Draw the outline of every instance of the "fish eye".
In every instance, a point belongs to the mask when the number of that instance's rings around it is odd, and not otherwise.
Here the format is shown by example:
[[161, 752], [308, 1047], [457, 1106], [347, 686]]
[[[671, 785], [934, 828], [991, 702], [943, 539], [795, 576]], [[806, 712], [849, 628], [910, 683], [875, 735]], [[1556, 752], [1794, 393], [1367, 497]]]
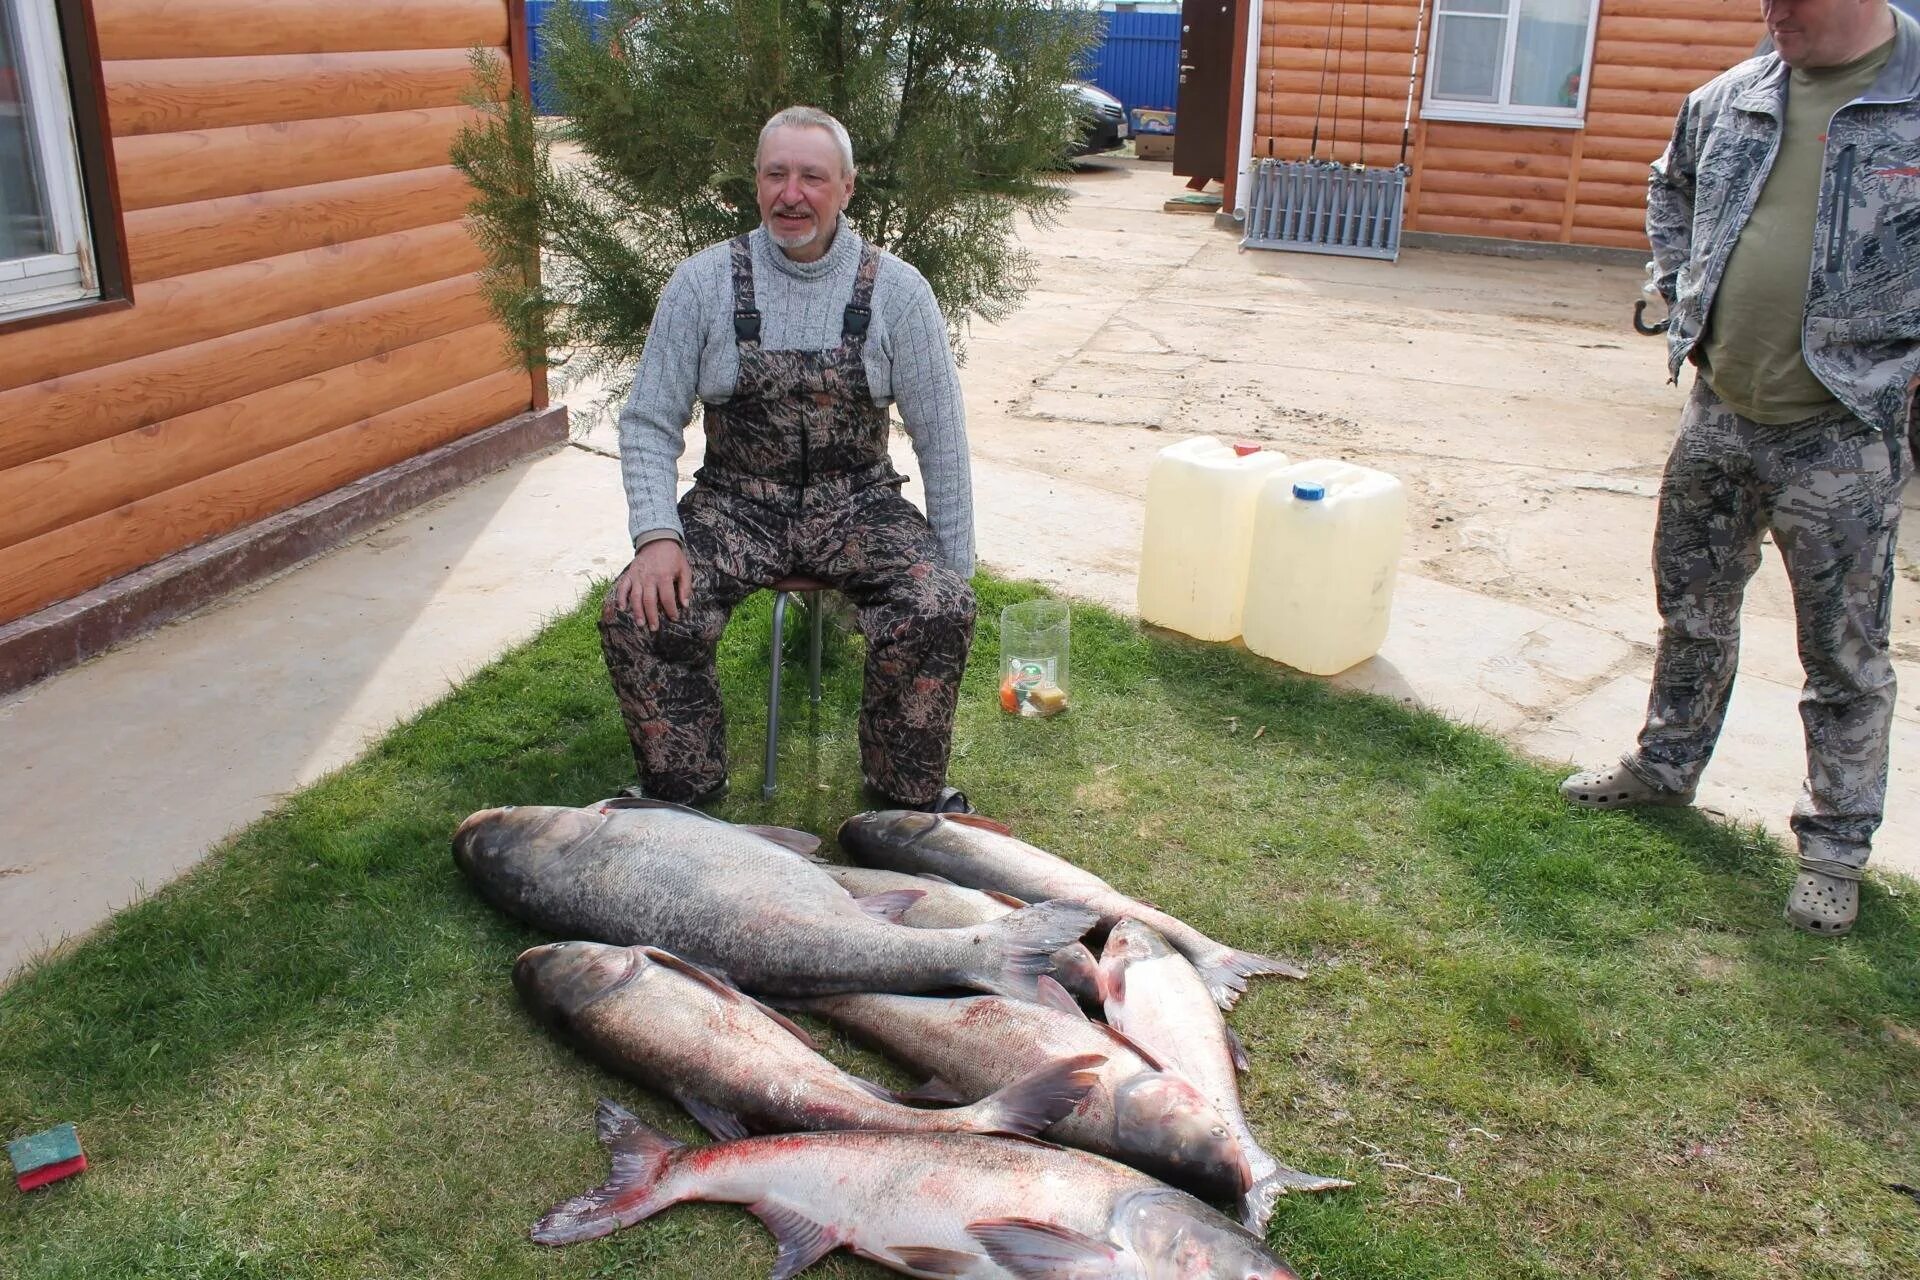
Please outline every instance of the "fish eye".
[[1226, 1136], [1226, 1131], [1224, 1126], [1217, 1125], [1212, 1127], [1211, 1132], [1213, 1136], [1220, 1137]]
[[519, 806], [516, 805], [508, 805], [502, 807], [500, 811], [504, 814], [512, 812]]

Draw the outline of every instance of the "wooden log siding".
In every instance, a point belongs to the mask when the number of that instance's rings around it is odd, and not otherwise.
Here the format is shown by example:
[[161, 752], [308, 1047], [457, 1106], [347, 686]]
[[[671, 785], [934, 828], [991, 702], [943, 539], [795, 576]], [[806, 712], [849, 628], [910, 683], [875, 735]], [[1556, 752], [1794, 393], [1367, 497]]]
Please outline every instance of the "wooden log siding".
[[521, 6], [506, 0], [95, 0], [107, 104], [135, 289], [133, 308], [0, 335], [0, 616], [2, 623], [530, 408], [536, 391], [483, 304], [476, 274], [484, 260], [461, 222], [471, 190], [446, 159], [452, 137], [477, 114], [467, 104], [470, 46], [510, 59], [509, 26]]
[[[1436, 5], [1429, 0], [1410, 154], [1407, 230], [1643, 249], [1646, 166], [1662, 152], [1684, 94], [1748, 56], [1765, 31], [1753, 0], [1601, 0], [1584, 128], [1509, 126], [1420, 119], [1420, 103]], [[1399, 159], [1414, 35], [1422, 0], [1348, 0], [1343, 41], [1338, 0], [1262, 0], [1253, 155], [1304, 159], [1312, 146], [1318, 117], [1318, 156], [1353, 163], [1363, 159], [1372, 166], [1392, 165]]]

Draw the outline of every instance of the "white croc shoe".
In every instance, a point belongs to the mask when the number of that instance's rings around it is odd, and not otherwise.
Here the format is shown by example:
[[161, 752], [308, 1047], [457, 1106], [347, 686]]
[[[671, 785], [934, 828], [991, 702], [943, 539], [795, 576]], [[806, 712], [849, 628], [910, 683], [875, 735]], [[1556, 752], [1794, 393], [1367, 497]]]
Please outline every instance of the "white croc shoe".
[[1820, 936], [1833, 937], [1845, 935], [1852, 929], [1858, 914], [1859, 884], [1857, 879], [1810, 869], [1803, 866], [1788, 897], [1783, 917], [1798, 929]]
[[1560, 793], [1567, 802], [1580, 807], [1603, 809], [1645, 806], [1684, 807], [1693, 805], [1695, 791], [1676, 792], [1655, 786], [1642, 779], [1621, 762], [1607, 769], [1578, 772], [1561, 783]]

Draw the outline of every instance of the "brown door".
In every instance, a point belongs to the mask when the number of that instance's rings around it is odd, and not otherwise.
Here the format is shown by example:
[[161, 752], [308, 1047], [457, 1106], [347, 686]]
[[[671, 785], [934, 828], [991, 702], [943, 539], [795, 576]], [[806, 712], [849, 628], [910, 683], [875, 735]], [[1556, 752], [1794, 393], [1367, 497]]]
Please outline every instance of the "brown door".
[[1225, 143], [1234, 38], [1234, 0], [1183, 0], [1173, 172], [1180, 176], [1221, 179], [1226, 173]]

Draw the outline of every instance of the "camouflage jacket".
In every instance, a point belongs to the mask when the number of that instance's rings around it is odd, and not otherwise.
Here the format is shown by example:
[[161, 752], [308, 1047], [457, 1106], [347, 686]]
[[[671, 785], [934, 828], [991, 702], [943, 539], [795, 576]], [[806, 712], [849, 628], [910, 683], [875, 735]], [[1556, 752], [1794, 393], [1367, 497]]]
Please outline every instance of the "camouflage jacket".
[[[1837, 112], [1830, 126], [1802, 336], [1803, 354], [1811, 371], [1855, 414], [1891, 433], [1908, 429], [1920, 376], [1920, 24], [1896, 11], [1895, 48], [1870, 90]], [[1650, 176], [1647, 221], [1659, 289], [1670, 306], [1669, 369], [1675, 379], [1702, 336], [1723, 272], [1774, 162], [1784, 117], [1789, 70], [1776, 53], [1745, 61], [1689, 95], [1678, 116], [1672, 139]]]

